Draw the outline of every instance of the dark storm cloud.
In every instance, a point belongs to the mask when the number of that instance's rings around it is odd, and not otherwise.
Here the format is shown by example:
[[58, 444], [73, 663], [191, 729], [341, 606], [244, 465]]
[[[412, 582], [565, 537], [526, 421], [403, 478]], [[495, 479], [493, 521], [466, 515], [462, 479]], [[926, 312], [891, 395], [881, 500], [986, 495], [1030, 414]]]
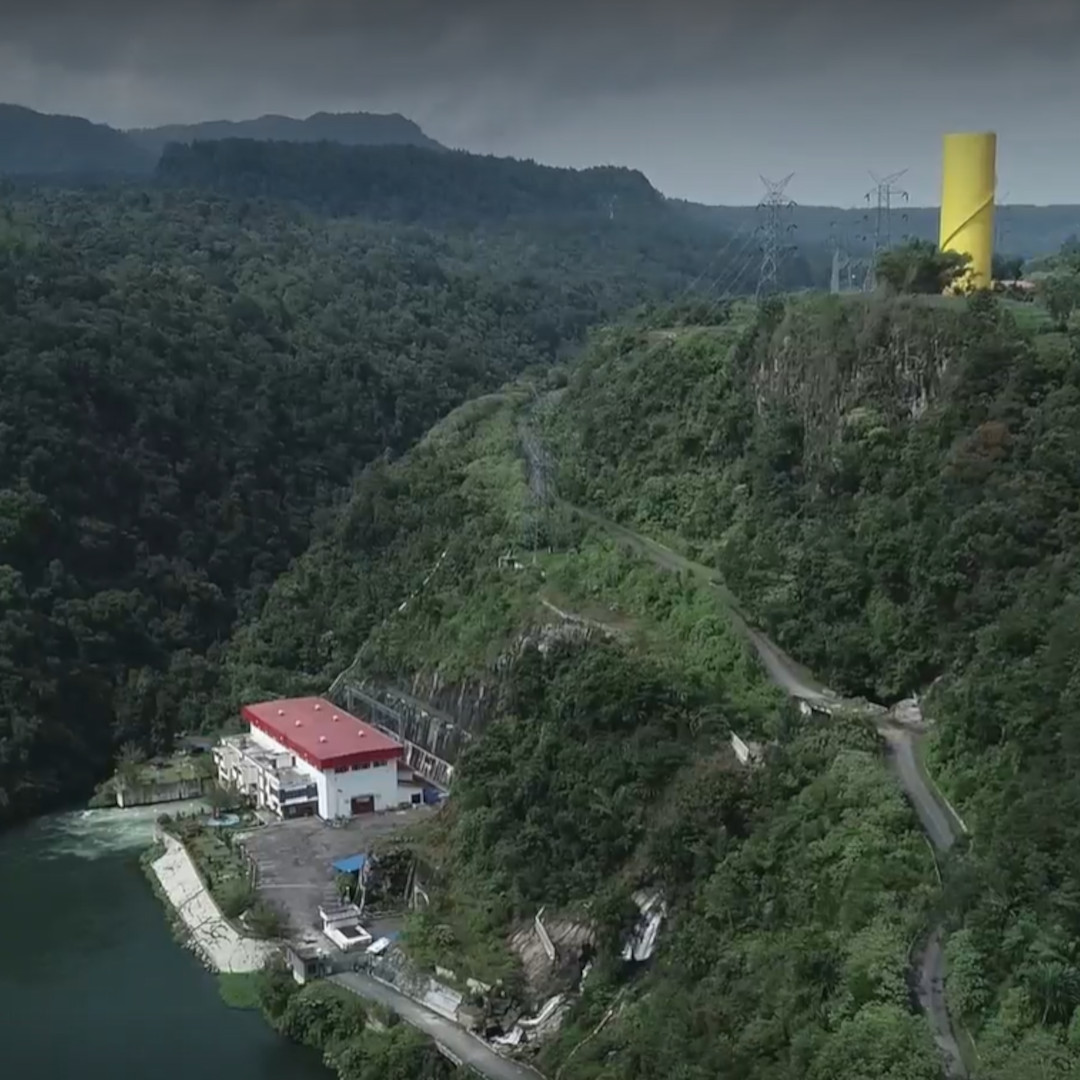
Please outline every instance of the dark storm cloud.
[[854, 141], [870, 166], [890, 169], [886, 156], [908, 154], [903, 138], [923, 146], [929, 123], [997, 124], [995, 109], [1047, 113], [1039, 94], [1061, 104], [1074, 97], [1080, 6], [1070, 0], [985, 0], [981, 3], [916, 0], [888, 5], [850, 0], [195, 0], [4, 0], [0, 14], [0, 98], [127, 125], [322, 109], [366, 109], [407, 113], [447, 143], [580, 165], [604, 159], [638, 164], [669, 190], [692, 191], [683, 178], [695, 174], [693, 195], [708, 197], [699, 177], [719, 164], [757, 184], [749, 157], [768, 169], [773, 146], [781, 145], [797, 159], [791, 167], [854, 168]]
[[212, 70], [216, 82], [248, 76], [278, 81], [304, 93], [356, 93], [392, 80], [430, 85], [507, 80], [540, 83], [555, 96], [616, 92], [662, 82], [732, 81], [779, 65], [780, 77], [822, 67], [855, 48], [876, 56], [908, 51], [916, 64], [948, 58], [963, 68], [965, 50], [988, 46], [997, 56], [1041, 53], [1074, 45], [1078, 11], [1067, 0], [986, 0], [981, 5], [920, 0], [886, 6], [843, 0], [538, 0], [180, 0], [110, 0], [92, 4], [82, 0], [6, 0], [0, 18], [0, 40], [34, 64], [100, 74], [119, 71], [159, 79]]

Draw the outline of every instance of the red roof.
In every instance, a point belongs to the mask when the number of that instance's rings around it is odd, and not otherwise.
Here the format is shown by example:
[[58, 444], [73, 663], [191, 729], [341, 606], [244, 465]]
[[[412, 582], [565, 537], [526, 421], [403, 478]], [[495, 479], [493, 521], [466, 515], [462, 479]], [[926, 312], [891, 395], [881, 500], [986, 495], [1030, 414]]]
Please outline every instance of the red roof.
[[367, 762], [384, 762], [403, 757], [403, 745], [365, 722], [322, 698], [300, 698], [264, 702], [243, 706], [240, 714], [250, 724], [286, 747], [303, 760], [322, 770]]

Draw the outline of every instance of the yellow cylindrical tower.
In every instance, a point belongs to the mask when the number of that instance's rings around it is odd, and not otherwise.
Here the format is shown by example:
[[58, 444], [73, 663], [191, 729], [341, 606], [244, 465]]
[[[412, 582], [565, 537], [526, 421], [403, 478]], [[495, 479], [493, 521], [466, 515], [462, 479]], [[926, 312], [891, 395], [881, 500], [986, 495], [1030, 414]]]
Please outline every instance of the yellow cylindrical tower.
[[994, 209], [996, 178], [996, 135], [992, 133], [945, 134], [943, 146], [943, 170], [939, 249], [970, 255], [971, 261], [967, 275], [959, 284], [963, 288], [987, 288], [991, 285], [994, 230]]

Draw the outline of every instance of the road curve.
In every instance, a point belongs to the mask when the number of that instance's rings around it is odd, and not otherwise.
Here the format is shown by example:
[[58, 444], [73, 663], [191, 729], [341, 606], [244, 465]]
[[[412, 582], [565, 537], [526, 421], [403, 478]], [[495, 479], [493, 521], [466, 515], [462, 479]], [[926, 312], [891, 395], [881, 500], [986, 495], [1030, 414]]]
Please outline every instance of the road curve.
[[347, 972], [330, 976], [330, 980], [358, 995], [386, 1006], [408, 1023], [426, 1034], [446, 1048], [470, 1068], [491, 1080], [544, 1080], [542, 1074], [527, 1066], [500, 1056], [484, 1043], [461, 1027], [430, 1010], [391, 987], [362, 972]]
[[[843, 706], [866, 712], [866, 703], [847, 702], [824, 686], [776, 645], [767, 635], [751, 626], [731, 593], [712, 570], [681, 555], [651, 539], [607, 519], [597, 513], [562, 501], [566, 508], [607, 531], [609, 535], [651, 559], [657, 566], [676, 572], [688, 571], [711, 585], [727, 603], [734, 624], [752, 643], [773, 683], [793, 697], [832, 708]], [[931, 843], [937, 851], [946, 852], [954, 843], [959, 832], [957, 820], [950, 814], [934, 791], [919, 765], [915, 747], [921, 728], [889, 717], [885, 708], [875, 707], [875, 726], [887, 743], [889, 764], [910, 801]], [[961, 1078], [967, 1075], [945, 999], [945, 966], [942, 928], [935, 927], [916, 959], [919, 1003], [928, 1019], [949, 1078]]]
[[[889, 717], [884, 707], [867, 707], [867, 703], [845, 702], [779, 648], [768, 636], [752, 626], [737, 601], [715, 571], [601, 515], [563, 500], [553, 493], [550, 472], [551, 463], [543, 447], [525, 422], [521, 425], [522, 445], [531, 483], [539, 484], [548, 499], [606, 531], [611, 537], [653, 561], [656, 565], [674, 572], [689, 572], [705, 582], [721, 596], [736, 627], [748, 637], [773, 682], [792, 697], [832, 709], [840, 705], [873, 714], [876, 728], [886, 741], [889, 763], [910, 800], [932, 846], [939, 852], [947, 852], [964, 826], [932, 789], [918, 762], [914, 745], [922, 725], [905, 723], [897, 716]], [[935, 926], [917, 958], [918, 1000], [929, 1021], [949, 1078], [964, 1078], [967, 1074], [945, 1000], [943, 930]]]

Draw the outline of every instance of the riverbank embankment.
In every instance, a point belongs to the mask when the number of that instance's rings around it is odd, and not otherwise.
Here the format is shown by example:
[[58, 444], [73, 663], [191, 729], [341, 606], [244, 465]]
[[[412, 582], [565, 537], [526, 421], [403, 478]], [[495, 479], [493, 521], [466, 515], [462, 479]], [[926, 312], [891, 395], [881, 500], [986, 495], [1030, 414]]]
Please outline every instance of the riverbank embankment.
[[225, 973], [247, 973], [261, 970], [277, 949], [266, 942], [242, 936], [224, 916], [209, 893], [184, 845], [169, 833], [161, 832], [159, 838], [165, 849], [164, 853], [151, 863], [151, 869], [160, 884], [162, 891], [186, 929], [193, 948], [214, 971]]

